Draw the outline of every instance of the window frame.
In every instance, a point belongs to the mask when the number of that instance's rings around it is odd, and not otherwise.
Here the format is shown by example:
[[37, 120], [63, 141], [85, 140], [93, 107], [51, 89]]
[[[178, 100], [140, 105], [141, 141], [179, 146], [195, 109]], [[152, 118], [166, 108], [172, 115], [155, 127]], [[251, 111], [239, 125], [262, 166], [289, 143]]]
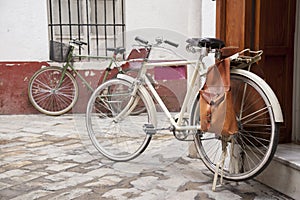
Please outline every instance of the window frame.
[[[124, 8], [124, 0], [47, 0], [48, 6], [48, 19], [49, 39], [55, 41], [64, 43], [68, 43], [69, 40], [77, 38], [88, 43], [88, 46], [84, 49], [79, 49], [77, 54], [93, 55], [97, 56], [102, 55], [106, 55], [109, 53], [105, 50], [110, 47], [124, 46], [125, 23]], [[101, 2], [103, 6], [99, 5]], [[63, 13], [67, 12], [67, 14]], [[102, 19], [100, 15], [102, 15]]]

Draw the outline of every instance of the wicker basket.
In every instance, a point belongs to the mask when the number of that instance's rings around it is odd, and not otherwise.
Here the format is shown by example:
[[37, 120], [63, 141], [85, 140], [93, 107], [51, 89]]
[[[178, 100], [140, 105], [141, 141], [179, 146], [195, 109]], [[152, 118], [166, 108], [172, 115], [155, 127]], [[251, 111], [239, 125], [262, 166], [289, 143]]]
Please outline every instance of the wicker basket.
[[50, 60], [58, 62], [66, 62], [68, 57], [68, 55], [70, 51], [71, 46], [66, 44], [54, 41], [50, 41]]

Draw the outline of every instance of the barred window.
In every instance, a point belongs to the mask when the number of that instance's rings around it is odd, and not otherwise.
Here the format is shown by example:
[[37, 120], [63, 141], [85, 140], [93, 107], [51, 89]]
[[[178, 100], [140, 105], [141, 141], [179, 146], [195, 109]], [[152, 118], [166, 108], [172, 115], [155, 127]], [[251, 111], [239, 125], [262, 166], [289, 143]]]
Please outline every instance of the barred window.
[[108, 47], [124, 46], [124, 32], [125, 28], [124, 19], [124, 0], [48, 0], [48, 21], [50, 40], [67, 43], [71, 39], [79, 39], [88, 43], [86, 48], [79, 50], [78, 54], [93, 55], [103, 55], [107, 54], [106, 49]]

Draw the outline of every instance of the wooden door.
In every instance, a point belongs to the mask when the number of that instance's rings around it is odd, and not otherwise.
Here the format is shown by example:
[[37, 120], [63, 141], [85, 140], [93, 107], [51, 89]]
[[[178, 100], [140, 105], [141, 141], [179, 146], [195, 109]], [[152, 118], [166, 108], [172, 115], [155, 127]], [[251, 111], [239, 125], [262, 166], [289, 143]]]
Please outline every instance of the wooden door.
[[263, 58], [259, 65], [262, 72], [258, 74], [262, 76], [275, 92], [278, 98], [282, 108], [284, 118], [284, 122], [281, 127], [280, 134], [280, 143], [291, 142], [292, 122], [293, 68], [294, 42], [295, 20], [296, 0], [217, 0], [217, 36], [225, 41], [226, 45], [238, 46], [242, 49], [244, 48], [261, 49], [264, 51]]

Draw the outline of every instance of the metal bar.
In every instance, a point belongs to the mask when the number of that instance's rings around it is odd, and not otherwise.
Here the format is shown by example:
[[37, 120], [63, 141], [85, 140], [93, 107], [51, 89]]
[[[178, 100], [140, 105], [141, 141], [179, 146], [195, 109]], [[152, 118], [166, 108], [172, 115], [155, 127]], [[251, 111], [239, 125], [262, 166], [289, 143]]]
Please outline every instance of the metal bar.
[[96, 45], [97, 57], [99, 54], [99, 40], [98, 33], [99, 35], [98, 30], [98, 25], [97, 27], [98, 21], [98, 14], [97, 12], [98, 8], [97, 1], [99, 0], [95, 0], [95, 25], [96, 23], [95, 27], [96, 39]]
[[[61, 12], [62, 14], [61, 7], [61, 0], [58, 0], [58, 6], [59, 14], [58, 12], [59, 16], [59, 24], [60, 36], [62, 36], [62, 19]], [[62, 42], [62, 37], [60, 37], [60, 42]]]
[[107, 22], [107, 14], [106, 10], [108, 10], [106, 8], [107, 2], [108, 1], [104, 0], [104, 25], [105, 23], [104, 30], [104, 34], [105, 38], [104, 36], [105, 40], [105, 53], [106, 57], [108, 54], [106, 48], [107, 50], [107, 24], [106, 26]]
[[48, 1], [49, 9], [49, 18], [50, 24], [49, 22], [50, 32], [50, 40], [53, 40], [53, 24], [52, 26], [53, 22], [53, 18], [52, 14], [53, 16], [52, 9], [52, 0], [50, 0]]
[[89, 16], [89, 0], [86, 0], [86, 5], [85, 3], [86, 9], [86, 19], [87, 23], [86, 27], [87, 33], [87, 41], [85, 41], [89, 44], [87, 46], [88, 48], [88, 54], [90, 54], [90, 34], [89, 36], [90, 31]]
[[116, 47], [116, 24], [115, 26], [116, 22], [116, 14], [115, 10], [116, 6], [115, 5], [115, 1], [113, 0], [113, 29], [114, 43], [114, 47]]
[[[79, 1], [81, 0], [77, 0], [77, 15], [78, 29], [78, 37], [80, 41], [81, 36], [80, 31], [81, 27], [80, 26], [80, 5]], [[79, 47], [79, 54], [81, 54], [81, 50]]]
[[122, 20], [121, 22], [122, 24], [122, 46], [125, 47], [125, 32], [124, 34], [125, 30], [125, 24], [124, 9], [124, 0], [122, 0], [121, 3], [122, 4], [121, 7], [122, 11], [121, 9]]
[[[61, 26], [62, 22], [62, 18], [61, 13], [62, 13], [61, 8], [61, 0], [58, 0], [59, 14], [59, 21], [60, 27], [59, 25], [60, 35], [60, 42], [63, 43], [62, 34], [63, 36], [62, 28], [62, 24]], [[61, 46], [60, 51], [61, 57], [63, 57], [63, 49]]]
[[71, 27], [72, 22], [71, 17], [72, 17], [71, 12], [70, 0], [68, 0], [68, 10], [69, 24], [69, 30], [70, 38], [68, 39], [72, 39], [72, 25]]

